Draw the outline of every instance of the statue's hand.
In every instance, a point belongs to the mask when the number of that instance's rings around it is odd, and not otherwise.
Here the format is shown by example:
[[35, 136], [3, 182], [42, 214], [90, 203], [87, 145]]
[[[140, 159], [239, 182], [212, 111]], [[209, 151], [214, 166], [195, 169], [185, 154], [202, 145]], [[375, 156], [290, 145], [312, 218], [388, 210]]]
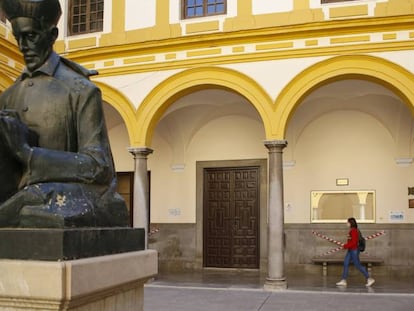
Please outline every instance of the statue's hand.
[[31, 149], [28, 143], [29, 133], [29, 129], [24, 123], [20, 121], [16, 114], [14, 115], [8, 111], [0, 111], [0, 132], [1, 138], [6, 146], [9, 150], [12, 155], [18, 160], [24, 164], [28, 163], [31, 151]]

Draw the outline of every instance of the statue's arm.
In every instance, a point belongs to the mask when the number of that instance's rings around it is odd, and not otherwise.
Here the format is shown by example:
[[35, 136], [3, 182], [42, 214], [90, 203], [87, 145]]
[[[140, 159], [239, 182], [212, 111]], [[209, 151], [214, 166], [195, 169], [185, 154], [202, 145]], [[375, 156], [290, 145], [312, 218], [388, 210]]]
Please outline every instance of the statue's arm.
[[100, 91], [96, 88], [80, 96], [75, 114], [76, 118], [76, 130], [77, 136], [78, 152], [70, 152], [54, 150], [36, 147], [31, 147], [31, 153], [29, 157], [26, 175], [26, 184], [31, 184], [41, 182], [75, 182], [105, 184], [112, 180], [114, 173], [113, 165], [104, 118]]

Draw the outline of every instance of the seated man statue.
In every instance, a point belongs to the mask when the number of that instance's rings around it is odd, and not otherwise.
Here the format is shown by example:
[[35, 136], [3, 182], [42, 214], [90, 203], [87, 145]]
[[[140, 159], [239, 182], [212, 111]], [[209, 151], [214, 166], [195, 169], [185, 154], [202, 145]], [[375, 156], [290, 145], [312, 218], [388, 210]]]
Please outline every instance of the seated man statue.
[[0, 0], [1, 7], [12, 27], [14, 37], [23, 56], [26, 67], [20, 77], [0, 97], [0, 227], [62, 228], [81, 227], [111, 227], [128, 225], [128, 212], [124, 201], [116, 191], [116, 177], [104, 119], [101, 95], [100, 90], [88, 80], [92, 72], [79, 65], [57, 55], [53, 50], [53, 45], [58, 35], [57, 24], [61, 14], [61, 8], [58, 0]]

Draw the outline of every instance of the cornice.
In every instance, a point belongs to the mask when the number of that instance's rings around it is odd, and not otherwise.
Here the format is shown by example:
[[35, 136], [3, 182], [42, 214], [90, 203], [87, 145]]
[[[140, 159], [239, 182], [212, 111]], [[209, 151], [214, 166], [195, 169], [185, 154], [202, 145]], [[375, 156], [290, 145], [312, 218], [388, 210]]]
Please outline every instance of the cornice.
[[241, 44], [283, 40], [292, 40], [300, 38], [305, 38], [325, 37], [331, 35], [339, 35], [369, 33], [414, 29], [414, 15], [405, 15], [407, 16], [363, 18], [319, 22], [295, 25], [291, 25], [245, 30], [241, 31], [191, 35], [181, 37], [111, 46], [91, 48], [84, 50], [66, 52], [66, 56], [78, 62], [82, 63], [101, 60], [134, 56], [172, 51], [178, 51]]
[[111, 76], [127, 74], [131, 74], [139, 72], [146, 72], [162, 70], [171, 70], [180, 69], [197, 66], [220, 65], [232, 63], [238, 63], [262, 61], [276, 60], [289, 58], [290, 59], [297, 58], [336, 55], [344, 55], [392, 51], [414, 50], [414, 41], [403, 41], [405, 42], [371, 43], [353, 45], [349, 45], [330, 47], [319, 47], [307, 49], [298, 49], [283, 51], [256, 52], [237, 55], [221, 55], [200, 59], [190, 59], [174, 61], [166, 63], [162, 62], [147, 64], [141, 64], [111, 68], [105, 68], [99, 69], [99, 77]]
[[22, 62], [23, 60], [20, 52], [17, 46], [10, 41], [2, 37], [0, 37], [0, 40], [1, 54], [14, 60], [17, 62], [23, 63]]

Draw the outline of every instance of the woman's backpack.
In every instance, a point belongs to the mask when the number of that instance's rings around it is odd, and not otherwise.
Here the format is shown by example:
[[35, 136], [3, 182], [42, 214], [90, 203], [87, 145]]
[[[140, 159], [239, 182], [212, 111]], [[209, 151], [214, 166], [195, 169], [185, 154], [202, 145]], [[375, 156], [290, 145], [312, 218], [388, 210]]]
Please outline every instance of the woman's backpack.
[[366, 241], [365, 239], [362, 235], [361, 231], [359, 229], [358, 231], [358, 249], [360, 252], [364, 252], [366, 247]]

